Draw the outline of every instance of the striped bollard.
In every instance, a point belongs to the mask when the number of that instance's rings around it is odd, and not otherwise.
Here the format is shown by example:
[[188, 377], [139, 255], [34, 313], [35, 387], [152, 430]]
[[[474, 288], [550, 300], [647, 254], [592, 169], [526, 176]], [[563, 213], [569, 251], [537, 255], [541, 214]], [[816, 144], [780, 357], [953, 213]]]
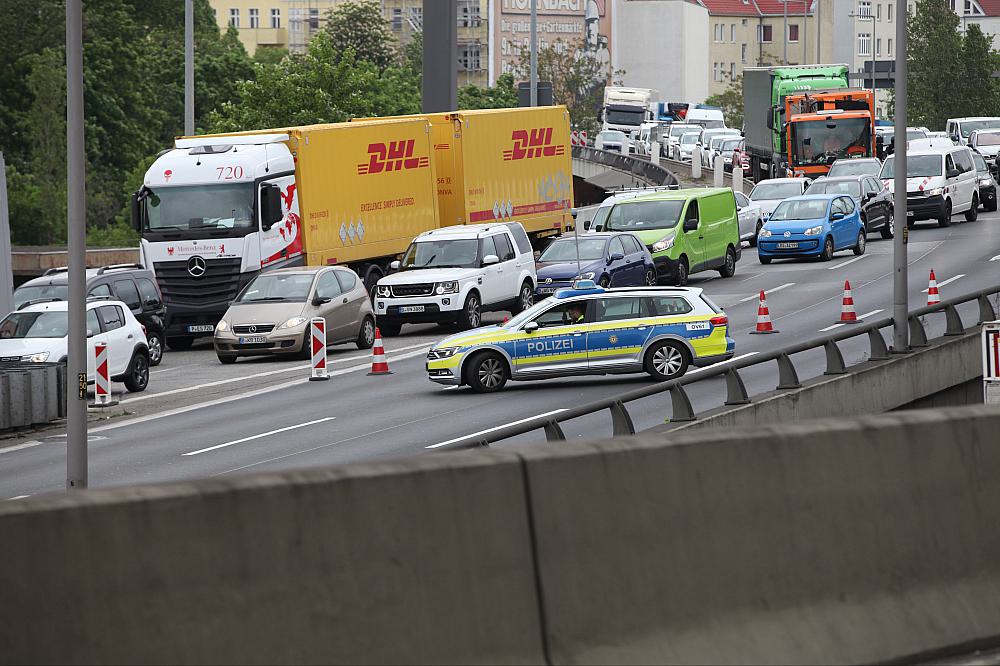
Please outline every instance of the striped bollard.
[[97, 342], [95, 346], [95, 406], [106, 406], [110, 400], [110, 383], [108, 357], [107, 343], [103, 342]]
[[327, 372], [326, 341], [326, 332], [325, 334], [326, 323], [324, 318], [312, 318], [310, 325], [311, 362], [312, 367], [310, 381], [325, 381], [329, 379]]

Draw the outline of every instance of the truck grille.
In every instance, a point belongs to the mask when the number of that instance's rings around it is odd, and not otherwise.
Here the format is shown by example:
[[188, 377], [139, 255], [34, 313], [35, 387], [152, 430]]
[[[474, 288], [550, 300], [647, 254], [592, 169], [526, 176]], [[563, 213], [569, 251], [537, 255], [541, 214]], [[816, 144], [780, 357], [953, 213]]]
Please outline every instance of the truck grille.
[[239, 289], [241, 259], [205, 259], [206, 269], [204, 275], [196, 279], [189, 274], [187, 260], [156, 262], [154, 268], [166, 305], [175, 304], [196, 305], [217, 302], [228, 302], [234, 299]]
[[269, 333], [274, 329], [275, 325], [273, 324], [258, 324], [254, 325], [233, 325], [233, 333], [243, 335], [264, 334]]
[[428, 296], [433, 293], [434, 284], [429, 284], [392, 285], [391, 289], [394, 297], [405, 297]]

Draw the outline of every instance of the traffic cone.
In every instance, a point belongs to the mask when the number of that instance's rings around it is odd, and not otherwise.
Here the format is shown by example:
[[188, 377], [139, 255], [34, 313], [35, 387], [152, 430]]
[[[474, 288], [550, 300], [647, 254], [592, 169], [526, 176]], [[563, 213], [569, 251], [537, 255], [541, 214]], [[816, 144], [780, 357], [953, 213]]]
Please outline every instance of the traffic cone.
[[854, 306], [852, 292], [849, 281], [845, 280], [840, 319], [838, 323], [846, 324], [847, 323], [857, 323], [858, 321], [856, 312]]
[[927, 292], [927, 306], [935, 305], [940, 303], [940, 297], [935, 274], [933, 268], [930, 272], [929, 281], [929, 286]]
[[375, 339], [373, 345], [373, 351], [372, 368], [368, 375], [379, 375], [392, 374], [387, 363], [383, 346], [380, 330], [376, 327], [375, 332]]
[[779, 333], [779, 331], [773, 328], [769, 313], [764, 291], [761, 290], [759, 296], [759, 302], [756, 328], [749, 334], [766, 334]]

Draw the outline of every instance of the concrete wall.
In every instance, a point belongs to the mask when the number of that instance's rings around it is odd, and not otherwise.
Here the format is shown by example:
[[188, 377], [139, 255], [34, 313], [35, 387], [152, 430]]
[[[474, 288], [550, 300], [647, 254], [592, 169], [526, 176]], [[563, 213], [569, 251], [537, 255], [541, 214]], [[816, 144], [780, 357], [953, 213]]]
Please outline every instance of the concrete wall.
[[998, 637], [1000, 630], [1000, 408], [981, 406], [813, 422], [733, 432], [714, 431], [425, 456], [415, 460], [73, 494], [0, 503], [0, 663], [498, 663], [806, 663], [877, 662]]

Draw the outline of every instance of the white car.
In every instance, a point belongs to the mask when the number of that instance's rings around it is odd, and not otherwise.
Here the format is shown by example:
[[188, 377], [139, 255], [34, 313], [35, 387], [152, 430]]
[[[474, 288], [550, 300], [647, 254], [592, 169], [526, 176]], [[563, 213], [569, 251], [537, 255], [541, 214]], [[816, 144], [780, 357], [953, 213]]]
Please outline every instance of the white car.
[[628, 148], [628, 140], [623, 132], [616, 130], [604, 130], [598, 134], [595, 140], [595, 148], [600, 150], [611, 151], [627, 154]]
[[692, 157], [694, 148], [697, 144], [699, 135], [697, 132], [689, 132], [681, 135], [678, 147], [678, 159], [682, 161], [692, 161]]
[[721, 137], [736, 137], [740, 136], [739, 130], [731, 128], [720, 127], [718, 128], [708, 128], [701, 131], [699, 138], [699, 143], [702, 147], [702, 157], [703, 167], [712, 168], [715, 152], [715, 148], [721, 144]]
[[480, 327], [483, 311], [509, 311], [515, 314], [531, 306], [537, 281], [532, 246], [524, 228], [517, 222], [451, 226], [425, 232], [413, 240], [400, 261], [393, 262], [392, 267], [396, 272], [380, 279], [376, 287], [375, 314], [380, 331], [388, 336], [398, 335], [402, 325], [412, 323], [456, 323], [463, 329]]
[[734, 192], [737, 207], [739, 232], [741, 241], [748, 240], [751, 246], [755, 246], [757, 241], [757, 237], [763, 225], [764, 218], [761, 208], [758, 204], [750, 200], [746, 195], [741, 192]]
[[[123, 382], [130, 392], [141, 392], [147, 387], [149, 378], [149, 353], [143, 328], [132, 314], [128, 306], [118, 300], [97, 299], [88, 301], [86, 308], [88, 381], [93, 382], [95, 378], [95, 346], [99, 341], [108, 345], [109, 376], [112, 380]], [[68, 340], [68, 314], [66, 301], [29, 302], [0, 321], [0, 363], [65, 362], [67, 358]]]
[[679, 147], [680, 137], [684, 134], [690, 132], [700, 132], [703, 128], [699, 124], [675, 122], [670, 124], [667, 130], [665, 141], [666, 145], [664, 151], [667, 157], [671, 159], [679, 160]]
[[781, 202], [790, 197], [802, 195], [810, 183], [811, 179], [801, 178], [775, 178], [759, 181], [749, 195], [751, 201], [760, 206], [763, 220], [765, 223], [770, 215]]
[[971, 133], [968, 142], [969, 147], [983, 156], [988, 165], [992, 168], [996, 164], [998, 156], [1000, 153], [1000, 129], [992, 129], [988, 130], [976, 130]]

